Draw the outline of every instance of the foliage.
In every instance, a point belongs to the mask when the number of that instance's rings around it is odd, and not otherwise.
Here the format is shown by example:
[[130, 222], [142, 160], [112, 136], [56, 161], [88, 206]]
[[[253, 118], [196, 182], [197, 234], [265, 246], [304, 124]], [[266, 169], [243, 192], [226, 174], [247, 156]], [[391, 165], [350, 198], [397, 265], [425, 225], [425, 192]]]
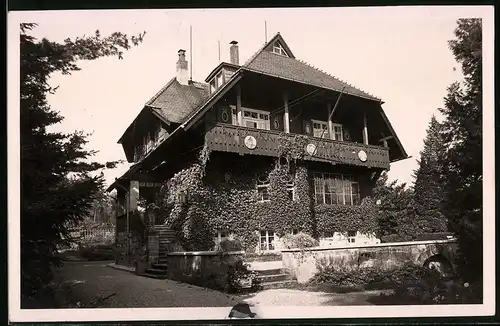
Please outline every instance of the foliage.
[[323, 266], [319, 266], [320, 268], [310, 281], [311, 284], [328, 284], [337, 287], [349, 287], [364, 286], [377, 283], [388, 283], [392, 285], [399, 285], [412, 280], [420, 280], [427, 271], [424, 267], [419, 266], [412, 264], [406, 264], [391, 270], [386, 270], [375, 267], [360, 267], [352, 269], [345, 269], [341, 268], [337, 265], [331, 264]]
[[227, 292], [234, 293], [239, 293], [246, 289], [247, 290], [256, 290], [260, 288], [260, 280], [258, 277], [258, 272], [249, 270], [248, 265], [241, 260], [238, 260], [234, 266], [230, 266], [228, 272], [227, 279], [228, 285]]
[[245, 261], [250, 262], [254, 261], [257, 262], [282, 261], [282, 257], [281, 253], [273, 253], [275, 252], [269, 253], [256, 253], [246, 252], [244, 257]]
[[294, 235], [290, 234], [285, 235], [282, 239], [284, 246], [284, 247], [289, 249], [296, 248], [301, 249], [315, 247], [319, 245], [319, 241], [311, 236], [311, 235], [301, 232], [299, 233]]
[[293, 136], [286, 134], [280, 133], [277, 139], [278, 143], [278, 157], [285, 158], [289, 163], [292, 159], [295, 161], [299, 159], [303, 159], [305, 152], [305, 148], [308, 143], [308, 137], [303, 135], [293, 135]]
[[463, 84], [455, 83], [448, 88], [448, 93], [444, 101], [444, 107], [439, 110], [444, 116], [442, 135], [446, 149], [445, 158], [445, 168], [443, 182], [445, 194], [443, 211], [448, 219], [450, 230], [454, 232], [459, 241], [460, 254], [457, 262], [461, 275], [468, 281], [479, 281], [482, 277], [483, 256], [482, 249], [483, 245], [482, 228], [482, 201], [483, 197], [482, 186], [483, 181], [482, 170], [482, 26], [481, 19], [458, 19], [454, 40], [449, 41], [449, 46], [456, 59], [462, 66], [462, 70], [465, 80]]
[[371, 234], [378, 231], [376, 206], [374, 202], [371, 198], [368, 197], [363, 199], [360, 205], [351, 206], [345, 205], [319, 205], [315, 206], [315, 217], [318, 231], [322, 234], [338, 232], [346, 233], [349, 231], [358, 231], [363, 234]]
[[83, 247], [79, 250], [81, 257], [91, 261], [115, 260], [115, 253], [112, 245], [91, 245]]
[[60, 266], [61, 262], [57, 254], [57, 248], [69, 246], [71, 240], [69, 227], [78, 224], [89, 212], [103, 181], [102, 175], [92, 176], [98, 169], [113, 168], [118, 162], [99, 163], [87, 161], [96, 152], [83, 149], [87, 142], [86, 135], [79, 131], [69, 134], [50, 132], [46, 129], [64, 120], [61, 115], [50, 107], [47, 101], [47, 94], [54, 93], [56, 89], [49, 85], [49, 78], [54, 73], [70, 74], [80, 69], [77, 64], [79, 60], [93, 60], [101, 57], [116, 55], [121, 58], [122, 50], [130, 49], [130, 43], [137, 44], [142, 40], [142, 36], [129, 39], [125, 34], [117, 33], [102, 38], [97, 30], [95, 36], [64, 40], [63, 44], [52, 42], [46, 39], [38, 40], [29, 34], [36, 24], [27, 23], [21, 24], [20, 47], [20, 125], [21, 159], [21, 289], [23, 297], [34, 295], [43, 284], [48, 284], [51, 278], [51, 267]]
[[216, 251], [228, 252], [235, 251], [242, 251], [243, 247], [241, 243], [242, 242], [237, 239], [226, 239], [222, 241], [216, 246], [215, 252]]
[[377, 225], [378, 235], [383, 236], [394, 234], [398, 234], [402, 238], [408, 241], [417, 236], [420, 230], [414, 227], [410, 210], [408, 209], [411, 202], [413, 193], [411, 189], [406, 187], [406, 183], [398, 184], [397, 180], [388, 183], [388, 176], [385, 170], [380, 176], [373, 191], [373, 197], [374, 201], [380, 201], [380, 205], [377, 205], [378, 213]]
[[442, 212], [442, 204], [444, 196], [444, 190], [442, 184], [444, 162], [443, 157], [445, 150], [441, 133], [440, 134], [441, 126], [434, 116], [432, 116], [427, 132], [427, 136], [424, 140], [424, 147], [420, 154], [419, 166], [415, 173], [414, 191], [412, 205], [415, 213], [412, 217], [417, 229], [423, 232], [442, 232], [447, 230], [447, 226], [446, 219]]

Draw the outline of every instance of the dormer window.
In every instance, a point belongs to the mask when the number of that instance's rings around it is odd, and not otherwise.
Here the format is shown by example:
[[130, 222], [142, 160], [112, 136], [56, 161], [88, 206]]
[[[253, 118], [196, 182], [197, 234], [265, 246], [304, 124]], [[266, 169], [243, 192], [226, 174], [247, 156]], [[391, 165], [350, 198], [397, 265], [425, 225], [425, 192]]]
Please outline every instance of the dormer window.
[[275, 42], [273, 46], [273, 51], [271, 52], [288, 57], [288, 55], [282, 46], [279, 42]]
[[214, 79], [212, 79], [210, 83], [210, 94], [214, 93], [216, 89], [216, 80]]
[[223, 76], [221, 71], [218, 75], [217, 73], [216, 81], [217, 79], [217, 83], [216, 87], [219, 88], [222, 86], [223, 82]]

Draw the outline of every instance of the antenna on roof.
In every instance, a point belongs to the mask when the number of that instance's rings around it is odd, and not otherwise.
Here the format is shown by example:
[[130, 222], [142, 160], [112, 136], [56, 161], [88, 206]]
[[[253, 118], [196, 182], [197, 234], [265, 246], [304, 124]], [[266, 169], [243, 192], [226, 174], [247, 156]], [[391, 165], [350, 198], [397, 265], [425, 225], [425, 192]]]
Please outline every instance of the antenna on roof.
[[220, 40], [218, 40], [218, 63], [222, 62], [221, 61], [220, 54]]
[[265, 21], [265, 43], [267, 43], [267, 21]]
[[192, 52], [193, 54], [192, 47], [192, 27], [190, 24], [190, 81], [192, 81], [192, 73], [193, 69], [192, 60]]

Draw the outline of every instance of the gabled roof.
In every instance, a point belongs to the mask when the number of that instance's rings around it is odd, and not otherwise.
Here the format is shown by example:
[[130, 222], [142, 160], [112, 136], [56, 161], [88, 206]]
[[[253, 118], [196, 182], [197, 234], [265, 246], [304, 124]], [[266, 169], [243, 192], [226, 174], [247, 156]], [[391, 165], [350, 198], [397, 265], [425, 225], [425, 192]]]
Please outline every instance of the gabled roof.
[[[249, 70], [254, 71], [276, 77], [286, 79], [336, 91], [341, 91], [344, 85], [346, 86], [344, 93], [380, 102], [381, 99], [365, 92], [318, 69], [313, 67], [306, 63], [295, 58], [290, 49], [280, 34], [278, 33], [244, 64], [243, 68]], [[289, 56], [279, 55], [272, 52], [272, 43], [279, 42], [283, 47]]]
[[169, 122], [178, 123], [182, 123], [190, 113], [198, 107], [208, 96], [208, 86], [205, 84], [197, 82], [193, 82], [188, 85], [182, 85], [173, 77], [161, 90], [146, 103], [146, 106], [151, 108], [165, 120]]

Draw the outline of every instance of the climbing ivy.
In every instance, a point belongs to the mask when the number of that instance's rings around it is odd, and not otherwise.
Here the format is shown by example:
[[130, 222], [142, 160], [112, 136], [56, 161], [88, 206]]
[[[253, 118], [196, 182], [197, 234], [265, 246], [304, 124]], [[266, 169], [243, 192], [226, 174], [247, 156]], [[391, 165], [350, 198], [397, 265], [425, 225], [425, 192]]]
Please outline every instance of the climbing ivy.
[[[214, 248], [213, 238], [218, 230], [226, 230], [232, 232], [247, 251], [254, 251], [258, 242], [259, 230], [271, 230], [282, 236], [296, 231], [308, 233], [316, 237], [327, 232], [345, 232], [352, 230], [369, 233], [376, 231], [375, 215], [375, 206], [371, 199], [365, 199], [360, 206], [331, 206], [314, 204], [311, 183], [307, 168], [295, 153], [294, 146], [303, 148], [300, 140], [291, 145], [285, 145], [274, 165], [265, 167], [249, 164], [229, 164], [226, 172], [214, 164], [207, 169], [210, 153], [206, 147], [201, 150], [198, 160], [189, 167], [177, 173], [162, 186], [157, 206], [167, 225], [177, 232], [179, 239], [185, 250], [210, 250]], [[259, 202], [256, 187], [257, 176], [266, 174], [269, 181], [269, 201]], [[292, 181], [295, 187], [295, 197], [293, 201], [289, 196], [287, 186]]]
[[289, 163], [291, 160], [296, 161], [304, 158], [305, 152], [305, 148], [308, 143], [308, 137], [303, 135], [294, 135], [280, 134], [277, 139], [278, 143], [278, 157], [285, 158]]

